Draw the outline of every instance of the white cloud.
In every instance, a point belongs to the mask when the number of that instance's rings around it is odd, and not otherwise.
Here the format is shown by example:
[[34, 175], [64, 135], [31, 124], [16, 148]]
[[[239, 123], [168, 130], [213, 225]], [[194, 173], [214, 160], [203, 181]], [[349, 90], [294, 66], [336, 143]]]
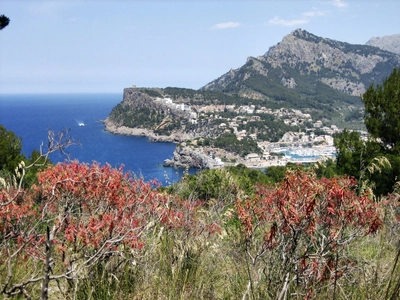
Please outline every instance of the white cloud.
[[323, 16], [327, 13], [316, 8], [312, 8], [314, 9], [311, 11], [305, 12], [302, 14], [305, 18], [306, 17], [310, 18], [315, 17]]
[[339, 8], [344, 8], [348, 6], [348, 4], [342, 0], [333, 0], [332, 3], [335, 6]]
[[227, 22], [225, 23], [220, 23], [213, 26], [213, 29], [221, 29], [236, 28], [240, 26], [240, 23], [238, 22]]
[[280, 17], [276, 16], [272, 19], [268, 21], [268, 24], [285, 26], [290, 27], [301, 25], [309, 23], [312, 19], [312, 18], [319, 17], [326, 15], [326, 12], [318, 9], [318, 8], [313, 7], [312, 10], [308, 11], [302, 13], [300, 18], [288, 20], [282, 19]]
[[301, 19], [285, 20], [277, 16], [274, 17], [274, 18], [268, 21], [268, 24], [277, 25], [287, 26], [287, 27], [300, 25], [305, 24], [309, 22], [309, 20], [305, 18]]

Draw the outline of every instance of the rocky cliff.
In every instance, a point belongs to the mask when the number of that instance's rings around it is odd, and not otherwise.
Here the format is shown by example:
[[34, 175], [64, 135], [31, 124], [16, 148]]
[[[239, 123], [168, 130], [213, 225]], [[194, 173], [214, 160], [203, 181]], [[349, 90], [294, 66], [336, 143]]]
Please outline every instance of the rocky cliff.
[[105, 130], [113, 134], [125, 135], [132, 136], [138, 136], [145, 137], [151, 142], [167, 142], [178, 143], [195, 137], [191, 134], [187, 134], [181, 131], [175, 131], [168, 135], [164, 135], [156, 134], [153, 130], [144, 128], [134, 128], [117, 124], [110, 120], [110, 117], [103, 121], [105, 126]]
[[210, 169], [217, 165], [217, 162], [208, 155], [204, 153], [201, 149], [196, 149], [192, 147], [184, 146], [178, 146], [175, 150], [171, 159], [166, 159], [164, 162], [164, 166], [179, 168], [193, 168], [206, 169]]
[[369, 40], [366, 44], [367, 45], [374, 46], [379, 48], [383, 50], [389, 51], [398, 54], [400, 54], [400, 34], [393, 34], [395, 35], [391, 35], [380, 37], [374, 37]]
[[123, 101], [113, 108], [109, 116], [104, 122], [106, 131], [116, 134], [139, 136], [146, 136], [150, 142], [174, 142], [178, 143], [183, 141], [200, 137], [207, 138], [216, 138], [222, 131], [219, 127], [214, 125], [214, 120], [210, 119], [194, 120], [193, 118], [197, 115], [184, 101], [188, 102], [188, 98], [180, 96], [180, 98], [177, 102], [176, 93], [173, 102], [170, 95], [162, 89], [148, 89], [126, 88], [124, 90]]

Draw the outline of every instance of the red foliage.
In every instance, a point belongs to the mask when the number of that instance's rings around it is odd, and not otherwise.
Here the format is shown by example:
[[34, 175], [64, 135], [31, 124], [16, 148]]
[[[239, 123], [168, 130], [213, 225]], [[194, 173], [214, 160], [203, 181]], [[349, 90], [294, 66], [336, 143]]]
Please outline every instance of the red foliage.
[[59, 164], [40, 173], [38, 177], [39, 183], [33, 188], [41, 198], [40, 204], [42, 213], [55, 216], [55, 223], [57, 227], [57, 239], [73, 244], [78, 243], [96, 249], [109, 245], [126, 245], [133, 248], [141, 248], [143, 244], [140, 239], [143, 230], [152, 220], [173, 228], [189, 225], [190, 218], [198, 204], [194, 202], [189, 203], [158, 192], [154, 187], [160, 185], [155, 181], [144, 182], [142, 179], [134, 180], [120, 169], [111, 168], [109, 165], [101, 166], [95, 163], [90, 165], [74, 162]]
[[[144, 244], [146, 234], [152, 234], [155, 228], [171, 230], [184, 230], [186, 234], [196, 235], [205, 232], [212, 233], [219, 230], [218, 225], [203, 223], [197, 217], [197, 210], [202, 207], [203, 202], [186, 200], [156, 191], [160, 184], [156, 181], [145, 182], [140, 179], [133, 179], [121, 169], [112, 168], [108, 165], [101, 166], [96, 163], [89, 165], [75, 161], [50, 167], [38, 174], [38, 183], [26, 191], [9, 187], [0, 190], [0, 263], [27, 258], [43, 260], [43, 275], [29, 274], [30, 279], [15, 285], [9, 284], [12, 277], [11, 264], [7, 264], [9, 276], [5, 279], [3, 292], [10, 296], [16, 289], [25, 294], [25, 286], [42, 280], [42, 292], [46, 292], [50, 280], [61, 278], [72, 279], [82, 275], [82, 270], [86, 270], [100, 261], [104, 261], [115, 254], [128, 260], [133, 250], [141, 250]], [[53, 264], [57, 265], [58, 275], [53, 276]]]
[[32, 233], [29, 229], [35, 221], [36, 217], [36, 212], [33, 208], [34, 203], [25, 197], [25, 191], [17, 189], [11, 186], [0, 190], [0, 239], [4, 247], [1, 247], [0, 251], [0, 258], [4, 257], [1, 253], [7, 250], [9, 240], [10, 241], [15, 241], [21, 245], [32, 239]]
[[[69, 163], [63, 163], [49, 168], [38, 174], [38, 184], [34, 185], [25, 195], [22, 203], [10, 199], [17, 199], [16, 191], [0, 190], [0, 202], [8, 204], [0, 206], [0, 228], [2, 236], [14, 237], [22, 245], [26, 242], [25, 251], [29, 254], [44, 260], [45, 254], [43, 246], [47, 239], [45, 227], [49, 227], [51, 234], [51, 241], [55, 250], [63, 254], [65, 261], [70, 256], [76, 258], [76, 253], [81, 253], [82, 257], [108, 255], [112, 252], [127, 247], [140, 250], [143, 246], [143, 232], [153, 226], [164, 226], [170, 229], [183, 229], [195, 234], [205, 229], [212, 233], [219, 228], [214, 224], [202, 224], [197, 221], [196, 216], [197, 209], [202, 206], [201, 202], [183, 200], [160, 192], [155, 189], [160, 184], [156, 181], [145, 182], [140, 179], [133, 179], [121, 169], [112, 168], [108, 165], [101, 166], [96, 163], [89, 165], [75, 162]], [[30, 222], [23, 221], [29, 217]], [[25, 224], [24, 229], [19, 224]]]
[[298, 171], [288, 172], [284, 181], [274, 188], [266, 186], [258, 186], [255, 198], [244, 201], [237, 200], [235, 207], [242, 226], [244, 235], [248, 243], [257, 238], [260, 233], [263, 241], [259, 254], [266, 250], [275, 251], [280, 254], [285, 263], [289, 262], [292, 270], [296, 270], [297, 276], [301, 275], [311, 280], [319, 281], [340, 276], [339, 268], [349, 263], [346, 259], [339, 257], [342, 250], [356, 237], [376, 232], [382, 224], [380, 213], [377, 204], [366, 195], [358, 197], [354, 191], [356, 183], [353, 179], [345, 177], [330, 179], [318, 179], [309, 173]]

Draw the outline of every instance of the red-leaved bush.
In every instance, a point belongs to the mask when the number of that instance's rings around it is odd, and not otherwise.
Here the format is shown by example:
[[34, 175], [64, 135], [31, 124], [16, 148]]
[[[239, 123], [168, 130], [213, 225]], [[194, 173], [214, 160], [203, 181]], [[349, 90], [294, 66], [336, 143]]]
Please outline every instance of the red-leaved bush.
[[355, 192], [356, 183], [354, 179], [343, 177], [331, 179], [318, 179], [312, 174], [300, 171], [287, 172], [286, 179], [276, 187], [258, 186], [255, 197], [244, 201], [238, 200], [235, 206], [237, 214], [241, 224], [247, 247], [247, 252], [252, 260], [252, 264], [256, 266], [256, 260], [262, 257], [277, 267], [271, 273], [284, 287], [285, 293], [291, 281], [309, 288], [314, 284], [331, 280], [335, 281], [343, 275], [354, 262], [344, 254], [344, 250], [355, 238], [376, 232], [383, 225], [377, 203], [373, 202], [368, 195], [357, 196]]
[[[203, 224], [196, 219], [196, 210], [202, 206], [201, 202], [184, 200], [158, 191], [159, 183], [155, 181], [145, 182], [141, 179], [135, 179], [120, 169], [113, 168], [108, 165], [102, 166], [96, 163], [89, 165], [75, 162], [63, 163], [50, 167], [38, 174], [38, 182], [28, 191], [16, 190], [12, 188], [0, 190], [0, 227], [3, 244], [0, 250], [7, 261], [15, 261], [20, 254], [43, 262], [43, 268], [22, 283], [12, 286], [11, 275], [3, 284], [3, 293], [10, 295], [20, 292], [27, 293], [25, 287], [30, 284], [42, 280], [42, 298], [46, 298], [47, 288], [50, 281], [61, 279], [74, 280], [82, 276], [87, 268], [101, 261], [105, 262], [112, 256], [126, 257], [126, 253], [132, 253], [142, 250], [147, 234], [151, 234], [155, 228], [163, 227], [168, 230], [184, 230], [192, 234], [207, 230], [212, 233], [217, 227], [212, 224]], [[11, 274], [11, 266], [7, 270]]]
[[3, 263], [6, 256], [4, 252], [7, 251], [7, 247], [9, 242], [20, 244], [33, 238], [33, 233], [30, 229], [35, 222], [36, 217], [36, 213], [33, 208], [34, 204], [32, 201], [24, 199], [24, 191], [18, 189], [12, 186], [4, 187], [0, 190], [0, 264]]
[[133, 179], [121, 169], [112, 168], [108, 165], [102, 166], [96, 163], [90, 165], [73, 162], [71, 163], [59, 164], [40, 173], [38, 177], [39, 183], [34, 187], [36, 197], [39, 202], [42, 219], [52, 215], [51, 222], [54, 227], [54, 243], [59, 251], [65, 251], [70, 248], [82, 247], [97, 251], [107, 249], [114, 252], [117, 247], [126, 246], [133, 249], [141, 249], [143, 245], [141, 237], [144, 230], [148, 228], [149, 224], [156, 224], [170, 228], [185, 228], [193, 225], [194, 212], [201, 203], [193, 201], [189, 202], [159, 192], [154, 188], [159, 186], [158, 181], [151, 181], [145, 182], [141, 179]]

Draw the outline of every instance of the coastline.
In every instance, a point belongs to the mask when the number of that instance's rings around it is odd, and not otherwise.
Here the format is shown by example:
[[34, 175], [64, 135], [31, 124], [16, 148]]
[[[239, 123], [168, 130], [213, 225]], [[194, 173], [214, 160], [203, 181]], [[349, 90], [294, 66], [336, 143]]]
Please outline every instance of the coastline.
[[146, 137], [149, 142], [167, 142], [176, 144], [184, 141], [193, 138], [191, 135], [177, 132], [173, 133], [169, 136], [155, 134], [153, 130], [142, 128], [132, 128], [124, 126], [119, 126], [110, 121], [107, 117], [106, 119], [101, 121], [105, 126], [105, 131], [114, 134], [131, 136]]
[[[100, 121], [105, 125], [105, 131], [106, 131], [112, 134], [121, 135], [142, 137], [146, 137], [149, 142], [165, 142], [178, 144], [183, 143], [182, 147], [176, 147], [172, 155], [172, 158], [165, 158], [163, 166], [178, 168], [188, 168], [207, 169], [224, 166], [222, 162], [217, 161], [204, 152], [203, 149], [199, 149], [195, 150], [194, 148], [186, 146], [185, 141], [193, 139], [192, 135], [179, 132], [175, 132], [168, 136], [156, 135], [153, 130], [142, 128], [132, 128], [124, 126], [118, 126], [112, 122], [108, 118]], [[222, 150], [214, 149], [208, 149], [208, 152], [216, 153]]]
[[[283, 166], [290, 162], [293, 163], [313, 163], [332, 157], [329, 155], [317, 155], [319, 158], [300, 158], [294, 159], [290, 156], [277, 157], [268, 155], [268, 158], [263, 155], [249, 156], [245, 158], [240, 157], [232, 153], [229, 153], [224, 150], [210, 147], [195, 147], [185, 142], [194, 138], [192, 135], [179, 132], [172, 133], [169, 137], [155, 134], [153, 130], [142, 128], [132, 128], [124, 126], [118, 126], [107, 119], [101, 121], [105, 126], [106, 131], [113, 134], [120, 135], [143, 137], [147, 138], [148, 142], [162, 142], [180, 144], [174, 151], [171, 158], [164, 158], [164, 166], [176, 168], [186, 168], [209, 169], [242, 164], [249, 168], [260, 169], [264, 169], [273, 166]], [[222, 158], [228, 159], [231, 162], [223, 162]]]
[[123, 135], [134, 136], [138, 136], [147, 137], [151, 135], [154, 135], [154, 131], [142, 128], [131, 128], [124, 126], [118, 126], [113, 123], [107, 118], [104, 120], [100, 120], [105, 126], [105, 131], [106, 131], [113, 134]]

